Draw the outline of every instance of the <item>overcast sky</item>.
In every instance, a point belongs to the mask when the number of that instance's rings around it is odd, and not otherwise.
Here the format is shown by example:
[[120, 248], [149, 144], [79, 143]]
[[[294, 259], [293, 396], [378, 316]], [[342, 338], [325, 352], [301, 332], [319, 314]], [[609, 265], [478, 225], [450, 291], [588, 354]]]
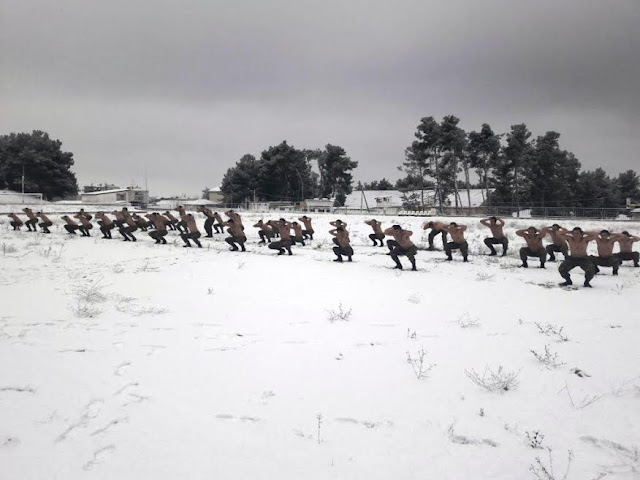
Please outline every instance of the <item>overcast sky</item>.
[[40, 129], [63, 141], [63, 148], [74, 153], [79, 184], [110, 182], [125, 186], [133, 182], [143, 185], [146, 167], [151, 194], [194, 194], [219, 184], [224, 172], [246, 152], [258, 156], [265, 148], [285, 140], [297, 147], [318, 148], [328, 143], [342, 145], [358, 164], [356, 180], [397, 179], [396, 169], [421, 117], [456, 114], [466, 130], [478, 129], [484, 121], [500, 133], [516, 123], [526, 123], [536, 136], [549, 129], [561, 132], [561, 146], [574, 152], [587, 170], [601, 166], [613, 174], [631, 167], [640, 170], [640, 0], [421, 0], [417, 1], [195, 0], [0, 0], [0, 134]]

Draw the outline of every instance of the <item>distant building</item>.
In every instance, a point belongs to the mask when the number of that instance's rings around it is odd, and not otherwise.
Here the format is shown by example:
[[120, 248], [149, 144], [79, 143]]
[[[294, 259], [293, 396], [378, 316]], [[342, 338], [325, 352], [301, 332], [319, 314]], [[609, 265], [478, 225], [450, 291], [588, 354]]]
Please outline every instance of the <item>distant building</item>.
[[92, 184], [93, 185], [88, 185], [83, 187], [82, 192], [85, 193], [91, 193], [99, 191], [114, 190], [121, 188], [115, 185], [107, 184], [94, 185]]
[[330, 199], [306, 199], [301, 203], [301, 207], [304, 211], [314, 213], [329, 213], [333, 211], [333, 207], [334, 201]]
[[209, 194], [208, 199], [209, 201], [214, 203], [220, 205], [224, 204], [224, 196], [219, 186], [215, 188], [209, 190]]
[[117, 188], [119, 189], [102, 190], [91, 192], [83, 192], [81, 195], [81, 199], [84, 204], [111, 204], [126, 203], [137, 206], [146, 206], [149, 201], [149, 195], [148, 190], [136, 188]]

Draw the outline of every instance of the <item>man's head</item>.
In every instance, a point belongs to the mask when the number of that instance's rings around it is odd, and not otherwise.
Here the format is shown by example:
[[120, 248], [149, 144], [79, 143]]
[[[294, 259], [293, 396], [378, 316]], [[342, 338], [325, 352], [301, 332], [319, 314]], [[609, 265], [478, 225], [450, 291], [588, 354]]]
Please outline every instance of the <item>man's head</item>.
[[452, 227], [457, 227], [457, 223], [455, 222], [451, 222], [450, 225]]
[[556, 231], [560, 229], [561, 227], [557, 224], [553, 224], [552, 226], [552, 230]]
[[530, 226], [529, 228], [528, 226], [527, 232], [531, 234], [533, 234], [537, 233], [537, 231], [536, 227], [532, 226]]
[[630, 237], [630, 233], [627, 231], [622, 231], [621, 233], [626, 236], [629, 237]]
[[281, 218], [278, 220], [282, 223], [284, 223], [287, 221], [283, 218]]
[[342, 226], [336, 228], [337, 232], [342, 232], [344, 231], [344, 227], [340, 227]]
[[298, 226], [298, 222], [295, 221], [291, 223], [293, 224], [291, 225]]
[[491, 223], [496, 223], [497, 219], [495, 216], [493, 216], [489, 218]]
[[399, 225], [393, 225], [392, 227], [393, 229], [398, 231], [401, 230], [401, 226]]
[[305, 220], [309, 218], [305, 215], [304, 214], [301, 218], [305, 219]]
[[604, 229], [602, 230], [601, 230], [599, 234], [601, 238], [609, 238], [610, 236], [610, 232], [608, 230]]
[[344, 223], [339, 219], [335, 222], [340, 223]]
[[429, 221], [427, 224], [428, 227], [430, 228], [434, 228], [434, 224], [435, 225], [433, 221]]
[[574, 227], [571, 232], [573, 238], [577, 239], [582, 238], [583, 234], [583, 232], [581, 228], [579, 227]]

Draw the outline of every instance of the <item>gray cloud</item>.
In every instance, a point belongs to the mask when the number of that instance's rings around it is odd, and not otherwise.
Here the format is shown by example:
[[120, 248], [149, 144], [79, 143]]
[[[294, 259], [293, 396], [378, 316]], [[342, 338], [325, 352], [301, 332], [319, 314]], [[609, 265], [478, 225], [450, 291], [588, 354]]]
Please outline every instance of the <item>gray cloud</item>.
[[160, 1], [112, 2], [2, 0], [0, 20], [0, 132], [46, 129], [75, 154], [80, 181], [142, 182], [145, 167], [149, 173], [151, 189], [160, 193], [196, 193], [200, 188], [217, 184], [225, 170], [244, 153], [259, 154], [261, 150], [284, 139], [297, 146], [318, 147], [330, 142], [342, 145], [360, 164], [356, 176], [364, 180], [395, 175], [420, 116], [456, 114], [466, 129], [477, 129], [483, 121], [501, 131], [515, 123], [526, 122], [536, 135], [552, 128], [562, 133], [562, 146], [575, 152], [586, 168], [605, 167], [612, 173], [637, 166], [640, 68], [639, 4], [634, 0], [605, 2], [581, 0], [550, 1], [372, 1]]

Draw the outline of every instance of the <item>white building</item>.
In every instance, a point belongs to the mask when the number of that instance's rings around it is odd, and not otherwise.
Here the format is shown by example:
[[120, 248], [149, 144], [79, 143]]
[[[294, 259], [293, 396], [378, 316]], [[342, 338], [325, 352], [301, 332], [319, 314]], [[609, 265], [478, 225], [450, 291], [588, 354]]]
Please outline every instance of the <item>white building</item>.
[[308, 199], [304, 200], [301, 204], [301, 208], [307, 212], [316, 213], [329, 213], [333, 211], [333, 207], [334, 201], [330, 199], [319, 199]]
[[83, 204], [113, 204], [126, 203], [134, 205], [147, 205], [149, 200], [148, 190], [136, 188], [121, 188], [119, 189], [105, 190], [86, 193], [81, 193], [81, 199]]

